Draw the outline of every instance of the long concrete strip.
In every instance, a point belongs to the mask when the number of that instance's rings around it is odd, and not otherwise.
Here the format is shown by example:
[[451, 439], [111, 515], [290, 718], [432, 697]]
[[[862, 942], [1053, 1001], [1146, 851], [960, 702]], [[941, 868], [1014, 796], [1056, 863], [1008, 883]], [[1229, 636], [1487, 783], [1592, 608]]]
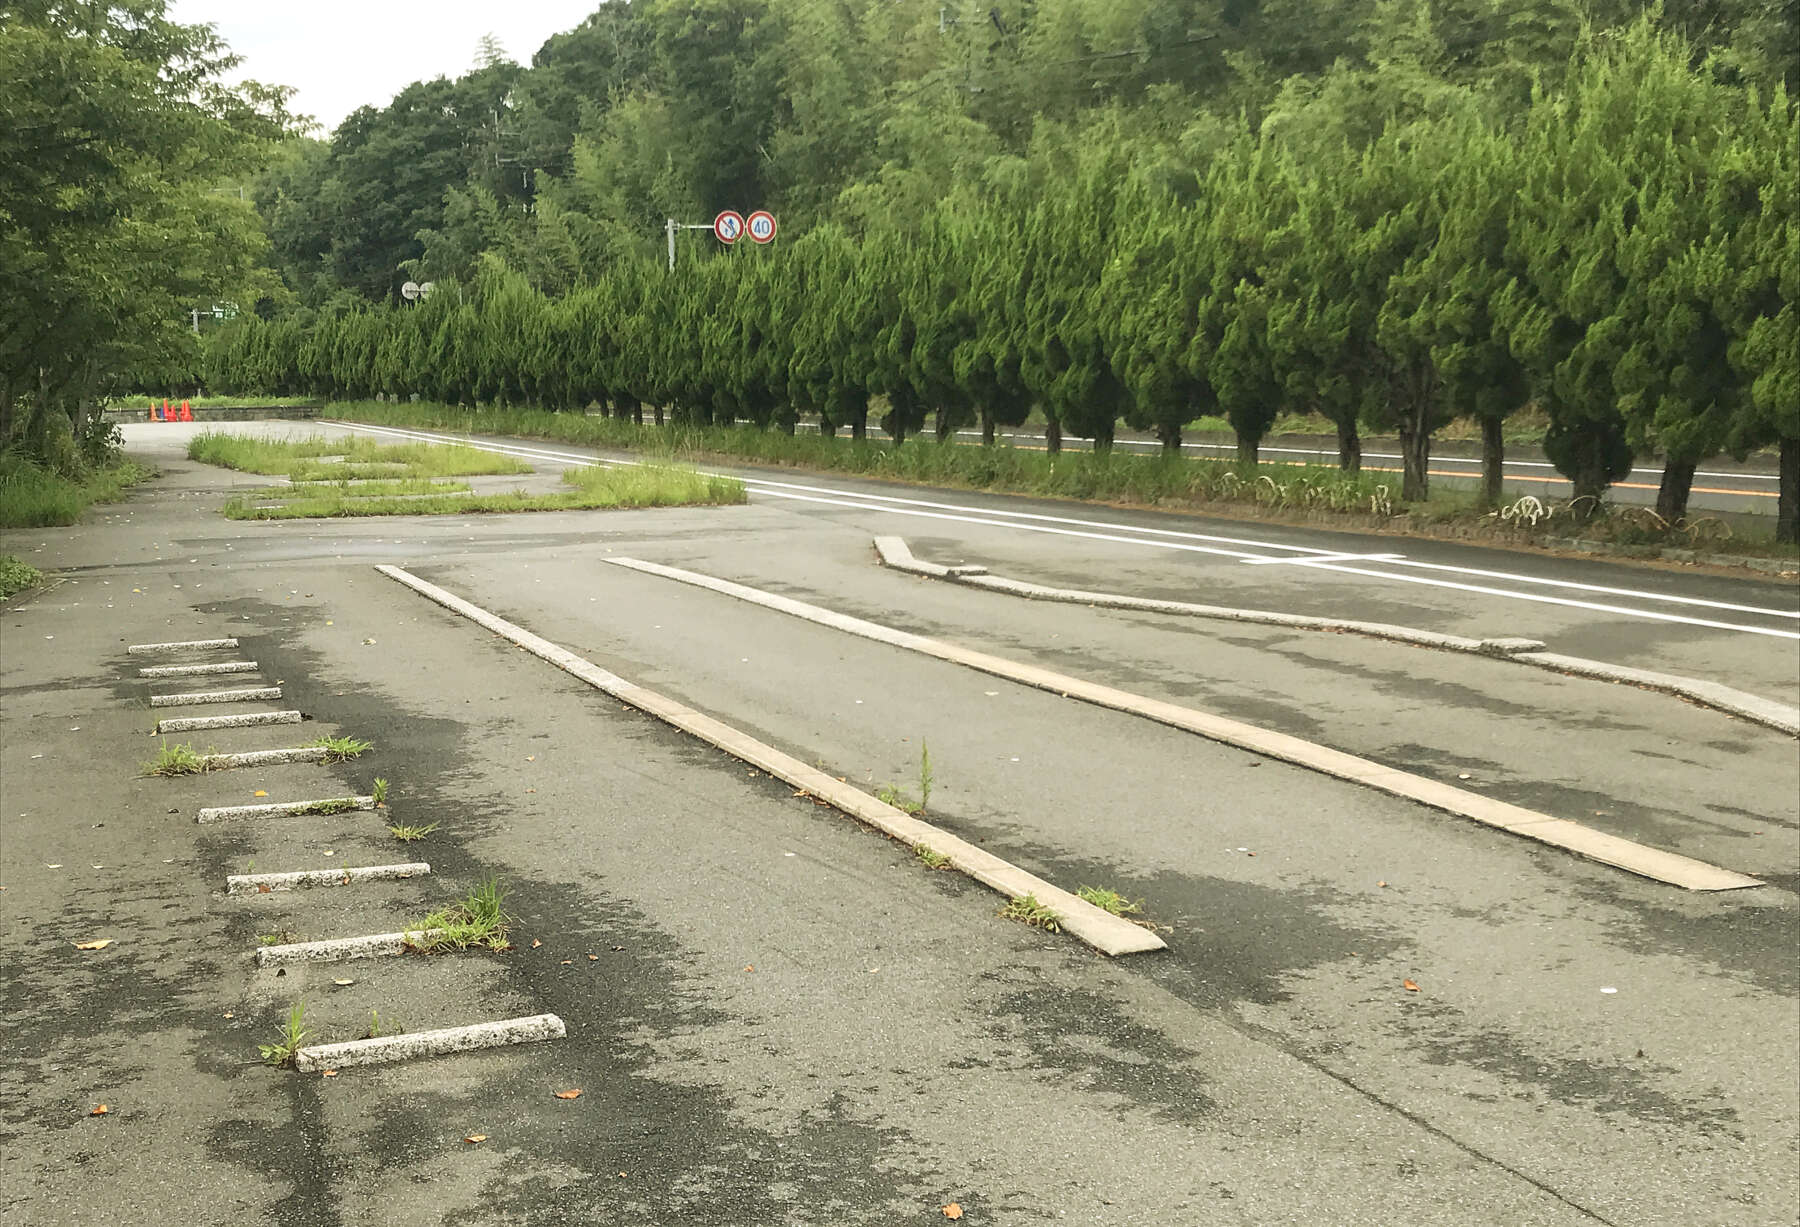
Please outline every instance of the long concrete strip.
[[330, 962], [399, 955], [405, 953], [415, 945], [428, 943], [442, 935], [442, 930], [430, 929], [368, 935], [346, 938], [263, 946], [255, 952], [257, 965], [261, 967], [278, 967], [310, 962]]
[[427, 1056], [438, 1056], [493, 1047], [565, 1038], [566, 1024], [554, 1013], [458, 1027], [301, 1048], [294, 1062], [301, 1073], [376, 1064]]
[[271, 712], [241, 713], [232, 715], [165, 719], [158, 722], [155, 732], [161, 734], [272, 725], [299, 724], [304, 717], [300, 711], [275, 711]]
[[202, 664], [190, 664], [146, 667], [139, 669], [139, 677], [153, 679], [254, 673], [259, 669], [255, 661], [239, 661]]
[[1740, 889], [1764, 885], [1757, 878], [1602, 833], [1586, 826], [1513, 805], [1284, 734], [903, 631], [710, 576], [633, 559], [612, 557], [606, 562], [700, 587], [838, 630], [961, 665], [1068, 697], [1153, 720], [1214, 740], [1397, 796], [1588, 857], [1648, 878], [1697, 891]]
[[227, 894], [236, 896], [358, 884], [370, 882], [402, 880], [431, 874], [430, 864], [421, 862], [350, 868], [346, 867], [302, 871], [233, 875], [227, 876]]
[[128, 654], [143, 655], [166, 655], [192, 651], [201, 651], [231, 649], [239, 647], [239, 641], [235, 638], [220, 638], [216, 639], [129, 645], [127, 649]]
[[1800, 734], [1800, 708], [1708, 681], [1544, 652], [1544, 642], [1522, 638], [1476, 639], [1387, 624], [1224, 607], [1047, 586], [991, 575], [981, 567], [946, 567], [916, 559], [902, 537], [877, 536], [873, 545], [882, 564], [892, 569], [1024, 598], [1103, 608], [1174, 614], [1336, 633], [1351, 633], [1424, 647], [1492, 656], [1562, 673], [1645, 688], [1676, 696], [1795, 736]]
[[151, 700], [152, 707], [166, 707], [271, 700], [282, 698], [282, 689], [278, 686], [207, 692], [195, 692], [153, 696]]
[[614, 698], [658, 718], [915, 848], [926, 847], [948, 858], [953, 867], [1012, 899], [1029, 894], [1056, 913], [1063, 929], [1108, 956], [1164, 949], [1167, 945], [1151, 931], [1114, 915], [952, 834], [905, 813], [800, 760], [663, 695], [632, 683], [397, 566], [381, 565], [376, 570], [544, 659]]
[[197, 814], [197, 821], [201, 824], [235, 820], [313, 815], [328, 815], [347, 812], [372, 810], [376, 807], [373, 795], [363, 795], [323, 799], [242, 806], [201, 808]]
[[203, 770], [210, 771], [236, 768], [306, 763], [324, 763], [331, 751], [323, 745], [231, 753], [215, 753], [202, 756], [201, 763]]

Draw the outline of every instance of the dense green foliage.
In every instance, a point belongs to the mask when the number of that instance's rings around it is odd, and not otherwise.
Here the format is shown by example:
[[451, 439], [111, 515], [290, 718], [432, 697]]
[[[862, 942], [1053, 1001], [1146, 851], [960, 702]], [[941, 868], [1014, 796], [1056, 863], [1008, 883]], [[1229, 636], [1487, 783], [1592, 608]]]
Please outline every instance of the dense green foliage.
[[[1659, 512], [1679, 521], [1695, 467], [1710, 454], [1778, 445], [1788, 466], [1800, 460], [1792, 307], [1796, 112], [1783, 83], [1746, 84], [1723, 52], [1710, 59], [1651, 19], [1572, 37], [1564, 65], [1464, 64], [1445, 42], [1429, 6], [1381, 8], [1387, 59], [1289, 78], [1265, 100], [1259, 122], [1220, 118], [1205, 103], [1255, 96], [1215, 81], [1144, 80], [1083, 108], [1047, 96], [1002, 124], [990, 98], [891, 113], [895, 157], [815, 206], [837, 220], [792, 224], [775, 246], [683, 252], [673, 274], [663, 269], [651, 213], [630, 220], [565, 183], [546, 182], [538, 196], [570, 240], [554, 271], [531, 254], [545, 217], [499, 209], [478, 183], [446, 193], [445, 224], [480, 215], [480, 232], [425, 231], [416, 268], [440, 287], [418, 306], [366, 302], [221, 333], [206, 374], [216, 390], [364, 398], [415, 395], [451, 403], [670, 411], [684, 424], [745, 423], [791, 431], [802, 412], [861, 436], [873, 405], [890, 437], [1016, 422], [1037, 407], [1055, 449], [1066, 432], [1107, 449], [1119, 424], [1154, 432], [1173, 450], [1186, 424], [1209, 413], [1229, 420], [1247, 462], [1282, 410], [1317, 411], [1337, 424], [1343, 468], [1358, 468], [1363, 427], [1397, 432], [1405, 458], [1403, 497], [1425, 496], [1432, 434], [1459, 416], [1480, 422], [1496, 498], [1505, 417], [1534, 399], [1551, 417], [1547, 448], [1590, 504], [1645, 451], [1667, 457]], [[750, 164], [711, 184], [687, 173], [667, 209], [759, 203], [768, 170]], [[627, 103], [617, 101], [572, 137], [577, 163], [599, 174], [594, 146]], [[644, 6], [652, 65], [688, 46], [657, 25], [682, 6]], [[779, 5], [762, 16], [707, 25], [781, 43]], [[1048, 39], [1050, 27], [1088, 12], [1074, 3], [1038, 9], [1025, 30]], [[741, 88], [761, 88], [761, 57], [748, 54]], [[730, 74], [683, 78], [704, 95]], [[645, 91], [633, 106], [673, 106], [668, 95]], [[638, 19], [609, 5], [606, 22]], [[609, 174], [631, 160], [613, 149]]]
[[177, 25], [166, 18], [164, 0], [123, 0], [76, 4], [37, 0], [0, 1], [0, 236], [0, 443], [73, 478], [106, 461], [110, 435], [98, 416], [99, 401], [129, 378], [152, 380], [192, 368], [199, 350], [188, 313], [227, 296], [248, 297], [277, 285], [260, 261], [267, 244], [258, 215], [248, 202], [211, 190], [224, 177], [256, 171], [283, 128], [282, 92], [248, 84], [227, 90], [217, 76], [237, 63], [209, 28]]

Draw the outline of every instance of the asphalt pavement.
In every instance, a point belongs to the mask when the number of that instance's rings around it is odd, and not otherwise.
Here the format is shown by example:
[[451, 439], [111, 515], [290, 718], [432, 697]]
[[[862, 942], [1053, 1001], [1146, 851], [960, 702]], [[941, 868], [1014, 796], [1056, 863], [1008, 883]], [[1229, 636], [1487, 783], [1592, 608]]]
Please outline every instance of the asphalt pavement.
[[[973, 1223], [1791, 1223], [1800, 1212], [1796, 888], [1800, 883], [1800, 776], [1792, 739], [1664, 695], [1380, 641], [1015, 600], [879, 569], [868, 539], [897, 531], [923, 556], [1046, 583], [1545, 640], [1556, 650], [1721, 681], [1789, 703], [1800, 696], [1794, 584], [758, 471], [745, 508], [234, 524], [215, 515], [227, 489], [267, 480], [188, 465], [181, 426], [127, 430], [167, 475], [76, 529], [7, 533], [0, 542], [64, 581], [4, 612], [1, 866], [9, 1032], [0, 1174], [7, 1222], [544, 1223], [884, 1223], [940, 1221], [951, 1202]], [[609, 555], [662, 561], [1295, 734], [1765, 878], [1753, 890], [1691, 895], [1294, 767], [605, 563]], [[920, 749], [931, 747], [930, 820], [1061, 885], [1105, 885], [1142, 902], [1171, 948], [1118, 961], [999, 917], [996, 895], [634, 712], [374, 573], [395, 562], [580, 654], [864, 786], [918, 794]], [[377, 748], [352, 763], [142, 779], [152, 717], [126, 643], [230, 632], [317, 732], [370, 737]], [[567, 1021], [567, 1040], [313, 1077], [266, 1068], [254, 1052], [298, 994], [325, 1038], [429, 1027], [550, 1010]], [[492, 874], [520, 921], [511, 953], [384, 960], [278, 977], [249, 963], [260, 936], [332, 937], [396, 927]], [[390, 812], [201, 829], [195, 806], [368, 788], [376, 774], [393, 781]], [[246, 899], [223, 896], [224, 874], [419, 858], [432, 878]], [[221, 732], [221, 751], [293, 744], [294, 732]], [[386, 820], [441, 824], [399, 852]]]

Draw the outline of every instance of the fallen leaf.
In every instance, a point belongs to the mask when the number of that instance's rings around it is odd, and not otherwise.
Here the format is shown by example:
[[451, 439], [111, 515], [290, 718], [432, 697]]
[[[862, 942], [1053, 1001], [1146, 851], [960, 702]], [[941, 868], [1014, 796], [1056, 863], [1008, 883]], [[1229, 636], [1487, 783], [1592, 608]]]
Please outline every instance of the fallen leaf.
[[101, 1116], [109, 1113], [109, 1107], [105, 1104], [98, 1104], [87, 1114], [90, 1116]]
[[597, 961], [599, 956], [591, 953], [586, 956], [590, 961]]
[[952, 1202], [941, 1207], [941, 1212], [946, 1219], [956, 1220], [963, 1217], [963, 1211], [959, 1203]]
[[266, 883], [258, 883], [258, 893], [271, 893], [272, 887]]
[[225, 1019], [230, 1019], [234, 1018], [234, 1012], [226, 1012], [221, 1016]]
[[744, 969], [747, 972], [754, 972], [755, 970], [754, 965], [747, 964]]
[[476, 1133], [465, 1136], [464, 1141], [471, 1144], [478, 1144], [487, 1140], [488, 1135], [484, 1134]]
[[74, 944], [76, 949], [87, 951], [102, 950], [111, 945], [114, 939], [99, 939], [92, 941]]
[[1377, 885], [1382, 888], [1386, 888], [1388, 884], [1385, 880], [1379, 880]]
[[1406, 991], [1413, 992], [1420, 992], [1421, 990], [1419, 985], [1411, 979], [1404, 979], [1402, 986]]
[[266, 797], [269, 795], [266, 790], [255, 790], [252, 795], [255, 797]]
[[561, 960], [558, 965], [572, 965], [572, 960]]
[[531, 943], [531, 949], [539, 948], [542, 944], [540, 939], [534, 938]]
[[333, 981], [334, 985], [341, 986], [347, 986], [352, 985], [355, 981], [349, 978], [338, 978]]
[[334, 1069], [328, 1069], [321, 1071], [321, 1077], [330, 1078], [338, 1076], [338, 1071]]
[[64, 866], [60, 863], [56, 863], [52, 864], [46, 864], [46, 869], [59, 869]]
[[535, 793], [537, 790], [534, 788], [527, 788], [525, 791], [528, 793]]
[[553, 1097], [563, 1100], [572, 1100], [580, 1097], [582, 1093], [581, 1089], [577, 1088], [568, 1090], [556, 1092]]
[[529, 762], [531, 761], [535, 761], [535, 756], [527, 756], [525, 760]]

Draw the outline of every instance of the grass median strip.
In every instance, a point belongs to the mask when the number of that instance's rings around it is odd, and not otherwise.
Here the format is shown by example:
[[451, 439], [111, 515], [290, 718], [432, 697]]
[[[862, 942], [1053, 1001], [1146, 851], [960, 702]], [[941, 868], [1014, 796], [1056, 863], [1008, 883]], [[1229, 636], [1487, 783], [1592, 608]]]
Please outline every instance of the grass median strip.
[[232, 519], [284, 519], [406, 515], [495, 514], [535, 511], [597, 510], [702, 505], [734, 505], [746, 502], [744, 484], [728, 477], [704, 475], [687, 468], [672, 466], [642, 466], [618, 468], [591, 467], [568, 470], [561, 478], [568, 489], [537, 493], [521, 491], [417, 497], [411, 496], [365, 497], [359, 492], [337, 487], [315, 492], [308, 490], [278, 505], [267, 505], [250, 496], [235, 496], [224, 505], [223, 514]]
[[[425, 480], [430, 478], [529, 473], [530, 466], [517, 458], [500, 456], [461, 445], [421, 443], [388, 444], [365, 438], [321, 435], [297, 440], [282, 440], [208, 431], [189, 441], [188, 459], [239, 471], [287, 477], [291, 480], [323, 479], [335, 482], [360, 478]], [[321, 460], [327, 456], [342, 456], [339, 460]]]
[[1392, 795], [1584, 856], [1648, 878], [1697, 891], [1743, 889], [1765, 885], [1761, 879], [1596, 831], [1591, 828], [1419, 776], [1285, 734], [904, 631], [722, 579], [634, 559], [610, 557], [606, 562], [698, 587], [860, 637], [935, 658], [1049, 692], [1154, 721], [1212, 740]]
[[1149, 931], [1113, 915], [949, 832], [903, 812], [813, 766], [669, 698], [625, 680], [544, 639], [398, 567], [383, 564], [376, 570], [623, 702], [680, 729], [913, 848], [927, 847], [952, 867], [1010, 898], [1029, 894], [1057, 912], [1063, 928], [1102, 953], [1112, 956], [1163, 949], [1167, 944]]

